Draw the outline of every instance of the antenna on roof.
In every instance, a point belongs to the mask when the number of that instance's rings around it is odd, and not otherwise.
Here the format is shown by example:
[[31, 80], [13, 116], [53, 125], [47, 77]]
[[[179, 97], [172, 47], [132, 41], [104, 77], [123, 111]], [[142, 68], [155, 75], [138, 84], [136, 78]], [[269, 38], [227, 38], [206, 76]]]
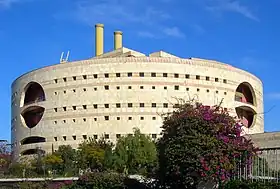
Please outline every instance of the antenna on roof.
[[65, 59], [63, 58], [64, 56], [64, 52], [61, 53], [60, 62], [61, 63], [69, 62], [68, 61], [70, 53], [70, 51], [68, 51]]

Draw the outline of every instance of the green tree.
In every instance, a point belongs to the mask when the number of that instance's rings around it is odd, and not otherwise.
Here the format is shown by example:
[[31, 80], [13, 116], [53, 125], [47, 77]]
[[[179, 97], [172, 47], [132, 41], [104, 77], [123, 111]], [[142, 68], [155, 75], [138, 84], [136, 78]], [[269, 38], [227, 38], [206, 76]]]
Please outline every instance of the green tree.
[[47, 154], [43, 159], [43, 161], [45, 165], [47, 170], [52, 171], [52, 172], [56, 170], [57, 171], [59, 171], [59, 169], [62, 173], [62, 170], [60, 170], [62, 166], [61, 166], [63, 163], [63, 159], [57, 154]]
[[141, 133], [139, 129], [135, 128], [134, 131], [134, 135], [128, 135], [124, 137], [122, 137], [118, 139], [114, 153], [115, 161], [115, 168], [120, 172], [132, 174], [138, 173], [142, 174], [146, 174], [151, 171], [151, 168], [155, 167], [157, 162], [157, 153], [155, 144], [151, 139], [150, 137]]
[[72, 176], [76, 174], [77, 172], [77, 153], [75, 149], [74, 149], [69, 145], [61, 145], [56, 152], [52, 153], [56, 156], [61, 158], [63, 162], [60, 167], [59, 172], [60, 173], [61, 173], [65, 176]]

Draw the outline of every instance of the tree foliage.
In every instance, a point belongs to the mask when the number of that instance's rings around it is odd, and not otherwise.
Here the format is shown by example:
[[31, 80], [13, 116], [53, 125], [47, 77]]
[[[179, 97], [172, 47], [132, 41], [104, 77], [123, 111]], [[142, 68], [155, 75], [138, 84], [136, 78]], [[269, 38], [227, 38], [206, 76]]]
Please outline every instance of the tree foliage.
[[250, 140], [241, 135], [241, 127], [234, 118], [230, 116], [227, 112], [219, 107], [210, 107], [199, 104], [191, 104], [187, 103], [182, 105], [175, 111], [167, 117], [163, 124], [163, 136], [158, 143], [159, 167], [159, 180], [162, 185], [174, 188], [187, 188], [196, 183], [199, 178], [212, 179], [216, 182], [220, 182], [229, 179], [235, 172], [235, 168], [238, 162], [248, 163], [247, 160], [256, 155], [257, 150]]

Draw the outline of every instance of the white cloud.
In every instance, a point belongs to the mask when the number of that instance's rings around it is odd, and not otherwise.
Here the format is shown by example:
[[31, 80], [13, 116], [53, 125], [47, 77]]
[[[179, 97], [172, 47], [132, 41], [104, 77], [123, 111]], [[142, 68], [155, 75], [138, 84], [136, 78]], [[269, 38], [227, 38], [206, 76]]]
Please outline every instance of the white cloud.
[[241, 4], [238, 0], [210, 0], [207, 2], [211, 5], [207, 5], [207, 9], [211, 11], [226, 12], [232, 12], [240, 14], [246, 17], [255, 21], [259, 21], [258, 17], [256, 16], [250, 8], [246, 6]]
[[180, 38], [184, 38], [185, 36], [183, 32], [181, 31], [180, 30], [178, 27], [168, 27], [163, 29], [163, 33], [168, 36], [176, 37]]

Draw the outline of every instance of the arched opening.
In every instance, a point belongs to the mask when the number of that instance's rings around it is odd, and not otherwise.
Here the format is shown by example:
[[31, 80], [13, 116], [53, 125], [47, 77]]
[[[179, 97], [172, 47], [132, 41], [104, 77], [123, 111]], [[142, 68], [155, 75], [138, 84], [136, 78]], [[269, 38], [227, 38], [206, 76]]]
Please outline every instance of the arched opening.
[[45, 101], [45, 94], [43, 89], [41, 85], [35, 82], [32, 82], [30, 83], [26, 86], [24, 98], [24, 105], [26, 105], [43, 101]]
[[248, 83], [244, 82], [240, 84], [237, 88], [235, 94], [235, 101], [243, 102], [244, 103], [248, 103], [254, 105], [255, 105], [255, 97], [254, 92], [252, 86]]
[[39, 143], [46, 142], [46, 138], [37, 136], [33, 136], [25, 138], [21, 141], [21, 145], [31, 144], [35, 143]]
[[256, 112], [251, 108], [246, 106], [235, 107], [236, 113], [238, 117], [241, 121], [242, 125], [246, 127], [247, 128], [249, 128], [253, 126], [255, 122], [256, 117], [254, 116], [256, 116]]
[[36, 126], [40, 121], [41, 120], [45, 110], [45, 108], [37, 106], [32, 106], [30, 107], [29, 107], [21, 113], [22, 116], [26, 125], [28, 128], [32, 128]]
[[45, 154], [45, 151], [38, 148], [36, 149], [28, 149], [22, 152], [21, 155], [32, 155], [41, 154], [41, 155]]

